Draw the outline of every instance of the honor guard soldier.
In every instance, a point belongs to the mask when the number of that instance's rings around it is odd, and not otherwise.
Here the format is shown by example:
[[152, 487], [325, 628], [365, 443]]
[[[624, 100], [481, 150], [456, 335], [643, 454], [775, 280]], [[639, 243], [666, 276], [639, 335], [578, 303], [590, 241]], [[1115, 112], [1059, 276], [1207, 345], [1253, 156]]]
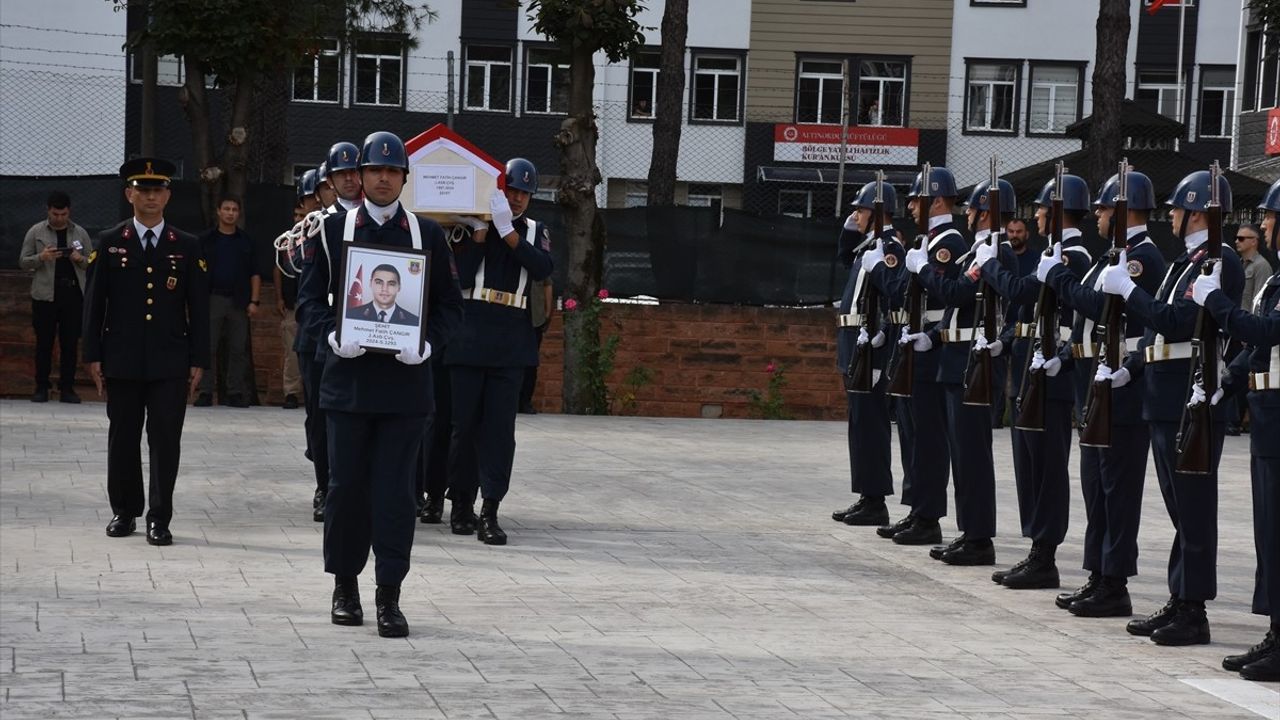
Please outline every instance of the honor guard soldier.
[[[367, 137], [358, 162], [366, 198], [355, 210], [326, 217], [319, 238], [328, 250], [315, 253], [301, 283], [300, 305], [313, 337], [323, 338], [324, 367], [320, 382], [319, 407], [326, 413], [331, 474], [324, 510], [324, 569], [335, 576], [331, 621], [338, 625], [361, 625], [363, 618], [357, 581], [372, 548], [375, 560], [378, 635], [389, 638], [407, 635], [409, 626], [399, 608], [400, 585], [408, 572], [416, 512], [414, 489], [416, 462], [433, 404], [430, 365], [424, 364], [434, 345], [442, 345], [461, 322], [462, 300], [447, 243], [439, 224], [408, 213], [398, 201], [409, 169], [403, 141], [389, 132], [375, 132]], [[348, 291], [340, 274], [344, 245], [349, 242], [428, 251], [426, 348], [404, 347], [397, 354], [369, 353], [352, 340], [336, 341], [334, 298], [341, 307]]]
[[336, 203], [338, 197], [336, 191], [328, 178], [328, 163], [327, 159], [320, 164], [316, 170], [316, 180], [317, 182], [315, 194], [321, 209], [325, 209], [330, 207]]
[[[1264, 639], [1244, 653], [1223, 658], [1223, 668], [1238, 672], [1245, 680], [1280, 681], [1280, 448], [1275, 440], [1280, 437], [1280, 270], [1274, 273], [1255, 296], [1251, 313], [1238, 308], [1233, 300], [1220, 289], [1223, 265], [1219, 262], [1210, 276], [1197, 280], [1193, 288], [1193, 300], [1205, 308], [1226, 334], [1249, 345], [1230, 365], [1230, 390], [1247, 389], [1251, 424], [1251, 463], [1254, 535], [1257, 564], [1252, 613], [1270, 617], [1270, 628]], [[1263, 232], [1272, 251], [1280, 250], [1280, 180], [1269, 188], [1258, 208], [1264, 211]]]
[[[1138, 537], [1149, 444], [1149, 429], [1143, 420], [1141, 388], [1134, 383], [1111, 389], [1110, 438], [1108, 446], [1091, 445], [1083, 437], [1080, 446], [1080, 478], [1086, 513], [1083, 568], [1090, 573], [1085, 584], [1074, 591], [1056, 597], [1056, 605], [1080, 617], [1126, 617], [1133, 613], [1126, 580], [1137, 574]], [[1105, 347], [1094, 334], [1099, 323], [1103, 323], [1109, 296], [1101, 291], [1102, 276], [1113, 260], [1103, 253], [1081, 279], [1055, 255], [1043, 257], [1036, 274], [1075, 312], [1072, 333], [1072, 350], [1076, 365], [1076, 397], [1083, 414], [1090, 386], [1099, 372], [1108, 377], [1112, 371], [1098, 355]], [[1137, 285], [1154, 297], [1165, 271], [1165, 259], [1147, 233], [1147, 220], [1156, 206], [1152, 183], [1144, 173], [1125, 171], [1124, 217], [1119, 216], [1120, 175], [1114, 175], [1103, 185], [1094, 204], [1100, 236], [1117, 233], [1128, 255], [1126, 270]], [[1136, 349], [1145, 329], [1136, 317], [1126, 317], [1117, 336], [1125, 345], [1115, 349], [1122, 363]]]
[[[852, 506], [832, 514], [833, 519], [855, 526], [885, 526], [890, 521], [884, 497], [893, 494], [891, 451], [890, 405], [883, 376], [892, 345], [884, 341], [892, 335], [888, 323], [889, 312], [900, 307], [901, 292], [895, 297], [890, 294], [891, 281], [904, 270], [905, 248], [897, 241], [891, 218], [896, 202], [896, 194], [891, 184], [874, 181], [863, 186], [852, 203], [854, 211], [846, 221], [839, 240], [839, 260], [850, 269], [842, 297], [838, 319], [837, 368], [851, 381], [863, 361], [871, 364], [870, 387], [850, 389], [846, 384], [849, 454], [853, 493], [860, 497]], [[882, 227], [874, 227], [877, 186], [881, 187]], [[883, 263], [891, 271], [873, 276], [870, 269]], [[866, 318], [873, 311], [878, 315], [874, 319]], [[874, 327], [875, 336], [871, 337], [869, 327]], [[868, 301], [873, 293], [876, 301]]]
[[[1168, 562], [1168, 585], [1171, 596], [1165, 606], [1148, 617], [1131, 621], [1126, 628], [1131, 634], [1151, 637], [1156, 644], [1174, 646], [1209, 643], [1211, 637], [1204, 604], [1216, 596], [1217, 472], [1227, 420], [1225, 408], [1215, 406], [1210, 431], [1211, 446], [1208, 475], [1178, 472], [1178, 436], [1186, 400], [1186, 389], [1193, 370], [1192, 340], [1200, 308], [1192, 300], [1192, 287], [1208, 254], [1208, 210], [1211, 194], [1210, 171], [1199, 171], [1186, 176], [1168, 198], [1175, 235], [1181, 239], [1185, 249], [1169, 266], [1155, 296], [1138, 287], [1129, 273], [1126, 253], [1121, 253], [1119, 264], [1103, 272], [1103, 291], [1125, 298], [1125, 313], [1143, 322], [1146, 330], [1138, 352], [1133, 353], [1123, 366], [1106, 375], [1114, 389], [1136, 379], [1145, 382], [1143, 418], [1150, 426], [1151, 449], [1163, 498], [1176, 532]], [[1244, 285], [1242, 264], [1233, 249], [1221, 247], [1222, 287], [1232, 303], [1238, 305]], [[1222, 213], [1231, 212], [1231, 190], [1225, 176], [1217, 181]]]
[[[323, 365], [316, 360], [319, 339], [312, 336], [303, 316], [303, 307], [299, 302], [295, 307], [296, 332], [294, 348], [298, 358], [299, 372], [302, 379], [305, 416], [304, 421], [308, 456], [312, 463], [315, 482], [312, 505], [313, 521], [324, 522], [324, 503], [328, 488], [329, 462], [324, 414], [318, 407], [318, 393]], [[320, 170], [307, 170], [300, 178], [298, 186], [298, 201], [305, 214], [326, 210], [320, 190]], [[301, 268], [297, 283], [300, 289], [302, 276], [308, 271], [316, 253], [318, 243], [316, 237], [304, 237], [300, 255]]]
[[325, 179], [334, 192], [336, 198], [332, 205], [326, 206], [326, 210], [331, 214], [355, 209], [360, 206], [362, 191], [362, 175], [358, 168], [360, 152], [353, 143], [342, 141], [333, 145], [325, 162], [326, 174]]
[[[1040, 302], [1051, 300], [1052, 307], [1034, 307], [1034, 321], [1047, 314], [1053, 324], [1053, 347], [1033, 350], [1029, 366], [1044, 372], [1044, 420], [1040, 429], [1028, 429], [1015, 426], [1011, 432], [1021, 530], [1024, 537], [1033, 540], [1029, 555], [1006, 571], [994, 572], [991, 580], [1012, 589], [1039, 589], [1060, 587], [1060, 576], [1056, 564], [1056, 548], [1064, 541], [1069, 522], [1070, 486], [1068, 469], [1071, 445], [1074, 365], [1069, 344], [1061, 342], [1071, 327], [1071, 310], [1054, 295], [1042, 295]], [[1045, 184], [1036, 200], [1036, 218], [1041, 235], [1051, 235], [1053, 198], [1061, 197], [1063, 227], [1052, 233], [1059, 242], [1052, 251], [1077, 283], [1092, 261], [1078, 226], [1090, 209], [1090, 193], [1084, 180], [1076, 175], [1061, 174], [1061, 188], [1056, 177]], [[999, 265], [993, 248], [983, 245], [976, 248], [977, 261], [982, 266], [982, 277], [1003, 297], [1022, 306], [1036, 304], [1042, 285], [1035, 274], [1019, 277]], [[1035, 322], [1022, 325], [1014, 335], [1035, 336], [1037, 328]]]
[[[163, 213], [170, 196], [169, 182], [175, 165], [161, 159], [137, 158], [121, 165], [120, 174], [126, 183], [125, 196], [134, 209], [133, 217], [99, 234], [89, 260], [84, 325], [84, 358], [100, 395], [105, 393], [109, 418], [107, 488], [113, 516], [105, 531], [109, 537], [132, 535], [147, 503], [146, 538], [151, 545], [171, 545], [172, 498], [180, 459], [181, 436], [187, 400], [209, 364], [209, 293], [206, 267], [197, 238], [167, 223]], [[140, 445], [145, 422], [150, 453], [148, 494], [143, 493]]]
[[[451, 530], [456, 534], [477, 533], [479, 539], [489, 545], [504, 545], [508, 537], [498, 524], [497, 511], [508, 490], [515, 449], [515, 422], [525, 368], [539, 362], [536, 336], [528, 303], [532, 283], [551, 276], [553, 265], [547, 228], [524, 215], [530, 200], [538, 188], [538, 172], [530, 161], [517, 157], [506, 164], [504, 191], [495, 191], [491, 199], [492, 220], [486, 236], [475, 235], [455, 245], [466, 304], [466, 321], [445, 351], [452, 387], [452, 432], [449, 466], [449, 489], [451, 500]], [[477, 486], [484, 497], [477, 530], [473, 507]]]

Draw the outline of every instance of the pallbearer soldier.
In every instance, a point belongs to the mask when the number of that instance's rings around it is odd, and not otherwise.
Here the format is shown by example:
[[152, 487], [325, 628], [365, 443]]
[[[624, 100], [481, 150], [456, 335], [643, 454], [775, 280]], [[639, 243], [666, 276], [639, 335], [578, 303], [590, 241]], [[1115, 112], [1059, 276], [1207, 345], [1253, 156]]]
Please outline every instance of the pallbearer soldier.
[[[900, 307], [901, 292], [895, 298], [890, 293], [890, 280], [902, 271], [905, 251], [896, 238], [891, 219], [897, 193], [890, 184], [879, 181], [865, 184], [852, 203], [854, 211], [847, 219], [839, 241], [840, 259], [849, 269], [838, 318], [838, 348], [837, 369], [846, 376], [848, 433], [852, 491], [860, 497], [852, 506], [832, 514], [833, 519], [849, 525], [887, 526], [889, 518], [884, 497], [893, 494], [889, 405], [883, 375], [891, 346], [885, 339], [891, 336], [888, 320], [889, 312]], [[871, 266], [884, 264], [889, 271], [872, 277]]]
[[[1173, 233], [1183, 241], [1185, 249], [1171, 264], [1154, 296], [1139, 287], [1129, 275], [1127, 253], [1121, 253], [1119, 264], [1103, 272], [1103, 291], [1124, 297], [1127, 316], [1141, 320], [1147, 329], [1138, 351], [1132, 354], [1123, 366], [1106, 375], [1115, 389], [1135, 379], [1145, 381], [1143, 418], [1150, 426], [1151, 449], [1163, 498], [1176, 531], [1169, 558], [1168, 583], [1171, 596], [1165, 606], [1148, 617], [1131, 621], [1126, 628], [1132, 635], [1149, 636], [1159, 645], [1207, 644], [1211, 637], [1204, 604], [1216, 596], [1217, 488], [1216, 472], [1228, 418], [1224, 407], [1215, 407], [1209, 434], [1208, 473], [1179, 472], [1178, 434], [1186, 405], [1186, 389], [1194, 371], [1192, 341], [1200, 309], [1192, 300], [1192, 287], [1212, 249], [1211, 230], [1220, 238], [1221, 227], [1210, 228], [1211, 197], [1219, 199], [1221, 212], [1231, 211], [1231, 189], [1225, 177], [1219, 176], [1215, 193], [1209, 170], [1185, 176], [1166, 203], [1172, 207]], [[1223, 273], [1223, 289], [1233, 304], [1238, 304], [1243, 290], [1243, 267], [1234, 250], [1219, 243]]]
[[[207, 270], [198, 239], [167, 223], [163, 213], [170, 197], [169, 182], [175, 167], [169, 161], [139, 157], [123, 164], [119, 171], [126, 184], [125, 196], [134, 209], [133, 217], [100, 234], [90, 256], [87, 282], [83, 356], [100, 395], [106, 394], [109, 420], [107, 486], [113, 516], [105, 531], [111, 537], [124, 537], [136, 531], [136, 520], [148, 503], [146, 541], [153, 545], [171, 545], [172, 498], [179, 464], [181, 438], [187, 398], [195, 389], [209, 363], [209, 296]], [[143, 495], [140, 444], [145, 421], [150, 455], [150, 480], [148, 496]]]
[[[492, 218], [489, 231], [459, 242], [455, 248], [466, 299], [466, 321], [446, 350], [452, 390], [452, 433], [449, 466], [452, 532], [463, 535], [474, 531], [482, 542], [492, 545], [504, 545], [508, 538], [497, 522], [497, 509], [508, 491], [515, 450], [515, 422], [525, 367], [539, 363], [537, 342], [528, 303], [532, 282], [550, 277], [553, 267], [547, 228], [524, 215], [538, 186], [538, 172], [530, 161], [516, 157], [506, 164], [505, 190], [494, 192], [491, 201]], [[477, 529], [474, 513], [474, 500], [478, 487], [484, 499]]]
[[[1141, 322], [1135, 317], [1122, 318], [1120, 305], [1108, 308], [1108, 295], [1101, 291], [1102, 273], [1117, 259], [1103, 253], [1080, 281], [1073, 271], [1053, 255], [1042, 258], [1037, 274], [1075, 313], [1072, 336], [1077, 404], [1083, 417], [1095, 393], [1110, 392], [1110, 418], [1091, 422], [1109, 422], [1109, 443], [1104, 446], [1082, 437], [1080, 445], [1080, 477], [1086, 512], [1083, 567], [1090, 573], [1087, 582], [1075, 591], [1057, 596], [1056, 605], [1082, 617], [1121, 617], [1133, 614], [1126, 579], [1137, 574], [1138, 534], [1149, 443], [1149, 431], [1142, 417], [1142, 389], [1134, 383], [1107, 390], [1094, 385], [1095, 374], [1111, 375], [1112, 369], [1099, 359], [1100, 367], [1093, 366], [1096, 358], [1107, 351], [1108, 338], [1117, 343], [1114, 354], [1122, 363], [1135, 351], [1144, 331]], [[1114, 233], [1113, 245], [1126, 251], [1128, 259], [1125, 270], [1138, 286], [1154, 296], [1166, 269], [1163, 256], [1147, 234], [1147, 221], [1156, 204], [1152, 183], [1145, 174], [1126, 170], [1123, 197], [1119, 173], [1104, 183], [1094, 204], [1100, 236]], [[1099, 324], [1107, 325], [1120, 319], [1118, 327], [1106, 327], [1104, 338], [1094, 337]]]
[[[1207, 310], [1226, 334], [1249, 345], [1230, 365], [1232, 391], [1247, 389], [1251, 422], [1251, 464], [1255, 549], [1257, 560], [1252, 613], [1269, 616], [1270, 628], [1263, 640], [1244, 653], [1223, 658], [1223, 668], [1240, 673], [1243, 678], [1256, 681], [1280, 681], [1280, 445], [1276, 442], [1280, 435], [1280, 269], [1271, 276], [1264, 288], [1257, 293], [1251, 313], [1237, 308], [1236, 303], [1220, 289], [1222, 272], [1220, 262], [1210, 276], [1198, 280], [1193, 289], [1193, 300]], [[1280, 180], [1271, 187], [1258, 207], [1264, 211], [1263, 232], [1272, 251], [1280, 250]]]
[[[338, 625], [361, 625], [363, 620], [357, 577], [366, 564], [371, 545], [375, 556], [378, 635], [395, 638], [408, 634], [408, 625], [399, 608], [400, 584], [408, 572], [416, 511], [414, 492], [416, 462], [433, 404], [430, 365], [424, 363], [435, 345], [442, 345], [461, 322], [462, 301], [446, 240], [439, 224], [408, 213], [398, 201], [407, 173], [407, 156], [402, 140], [389, 132], [375, 132], [366, 138], [359, 163], [366, 200], [354, 210], [326, 218], [320, 236], [328, 251], [316, 253], [302, 279], [300, 304], [314, 337], [327, 338], [318, 406], [327, 414], [331, 475], [324, 515], [325, 570], [335, 576], [331, 621]], [[404, 347], [395, 355], [366, 352], [353, 340], [336, 341], [333, 297], [341, 307], [348, 291], [339, 272], [344, 245], [349, 242], [428, 251], [426, 348]]]
[[[307, 454], [312, 463], [315, 482], [312, 505], [313, 520], [319, 523], [324, 521], [324, 507], [330, 472], [326, 425], [323, 412], [318, 406], [319, 387], [323, 364], [316, 359], [320, 339], [314, 336], [303, 316], [304, 308], [299, 302], [294, 309], [297, 329], [294, 345], [298, 358], [299, 372], [303, 383], [305, 416], [304, 429], [307, 440]], [[308, 169], [300, 178], [298, 191], [301, 208], [308, 214], [317, 210], [326, 211], [320, 189], [320, 171]], [[302, 278], [309, 270], [317, 251], [318, 236], [304, 237], [301, 252], [301, 270], [298, 281], [299, 288]]]
[[[1044, 413], [1038, 429], [1029, 429], [1014, 422], [1014, 463], [1022, 534], [1033, 541], [1029, 555], [1006, 571], [994, 572], [992, 580], [1012, 589], [1057, 588], [1061, 582], [1055, 559], [1057, 546], [1063, 541], [1068, 527], [1070, 490], [1068, 469], [1071, 441], [1074, 364], [1068, 343], [1061, 342], [1071, 326], [1071, 311], [1052, 293], [1041, 293], [1042, 285], [1034, 274], [1020, 277], [1005, 269], [995, 259], [994, 249], [984, 245], [977, 248], [977, 262], [982, 264], [982, 278], [1010, 302], [1035, 306], [1034, 319], [1051, 324], [1052, 347], [1036, 347], [1029, 362], [1033, 369], [1044, 372]], [[1075, 281], [1082, 277], [1093, 259], [1083, 244], [1079, 223], [1089, 211], [1090, 199], [1087, 183], [1079, 177], [1065, 173], [1044, 185], [1036, 201], [1036, 217], [1041, 235], [1050, 235], [1055, 198], [1061, 198], [1062, 227], [1052, 232], [1055, 244], [1051, 251]], [[1016, 335], [1035, 336], [1039, 328], [1033, 323], [1020, 327]]]
[[315, 194], [321, 209], [327, 209], [336, 203], [338, 197], [336, 191], [328, 178], [328, 159], [320, 164], [316, 170], [316, 178], [317, 182]]
[[324, 164], [326, 172], [325, 179], [336, 195], [336, 201], [325, 209], [330, 213], [338, 213], [359, 207], [362, 193], [362, 175], [358, 169], [359, 151], [353, 143], [342, 141], [334, 144], [331, 148], [327, 159]]

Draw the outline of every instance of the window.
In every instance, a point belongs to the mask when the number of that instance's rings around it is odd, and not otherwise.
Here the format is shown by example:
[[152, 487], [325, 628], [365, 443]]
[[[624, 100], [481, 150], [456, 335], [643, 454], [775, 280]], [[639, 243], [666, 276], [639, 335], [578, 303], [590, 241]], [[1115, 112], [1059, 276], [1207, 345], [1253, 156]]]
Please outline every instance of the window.
[[1250, 110], [1255, 109], [1255, 105], [1258, 95], [1258, 73], [1261, 50], [1262, 31], [1258, 29], [1247, 31], [1245, 45], [1245, 55], [1243, 71], [1244, 79], [1243, 85], [1242, 110]]
[[355, 51], [353, 88], [355, 104], [368, 105], [386, 105], [397, 106], [402, 104], [402, 92], [404, 57], [404, 46], [402, 40], [389, 38], [365, 38], [357, 41]]
[[906, 61], [897, 61], [864, 59], [859, 64], [858, 95], [858, 115], [857, 124], [876, 126], [903, 126], [905, 115]]
[[630, 85], [630, 99], [628, 113], [628, 119], [651, 120], [654, 116], [656, 105], [656, 88], [660, 65], [660, 55], [656, 52], [638, 52], [632, 58]]
[[[157, 84], [161, 86], [179, 86], [185, 83], [185, 72], [183, 58], [173, 55], [158, 55], [157, 59]], [[140, 84], [143, 80], [144, 70], [142, 52], [134, 52], [132, 56], [130, 81]]]
[[1083, 67], [1077, 66], [1033, 65], [1031, 69], [1031, 76], [1028, 107], [1028, 134], [1063, 134], [1068, 126], [1079, 119]]
[[688, 205], [692, 207], [710, 207], [719, 215], [721, 214], [722, 202], [722, 193], [721, 186], [710, 184], [690, 184], [688, 188]]
[[1138, 72], [1138, 84], [1135, 98], [1143, 107], [1176, 120], [1179, 120], [1178, 99], [1178, 84], [1175, 71], [1171, 70], [1147, 70]]
[[691, 98], [692, 119], [703, 121], [735, 122], [739, 120], [739, 103], [741, 95], [740, 68], [742, 59], [738, 56], [718, 55], [695, 55], [693, 62], [693, 77]]
[[1010, 63], [973, 63], [968, 66], [965, 130], [1010, 133], [1016, 133], [1018, 65]]
[[796, 123], [837, 124], [842, 121], [842, 103], [844, 88], [844, 60], [801, 60], [799, 64], [799, 72], [797, 89]]
[[779, 195], [779, 214], [799, 218], [812, 217], [812, 192], [804, 190], [780, 190]]
[[468, 46], [464, 49], [465, 59], [464, 89], [466, 109], [477, 110], [510, 112], [511, 106], [512, 72], [511, 49], [507, 47], [479, 46]]
[[529, 113], [554, 114], [567, 114], [569, 103], [569, 69], [567, 59], [559, 51], [543, 48], [530, 48], [527, 53], [525, 80], [525, 111]]
[[338, 39], [321, 39], [312, 53], [295, 68], [292, 86], [292, 99], [296, 101], [325, 102], [335, 103], [339, 101], [341, 80], [341, 58]]
[[1202, 68], [1200, 86], [1201, 90], [1198, 117], [1198, 133], [1200, 137], [1230, 137], [1232, 129], [1232, 115], [1234, 111], [1235, 73], [1233, 68]]
[[1276, 107], [1278, 94], [1277, 81], [1278, 77], [1277, 68], [1278, 56], [1275, 40], [1269, 38], [1261, 27], [1249, 30], [1246, 41], [1243, 108], [1259, 110]]

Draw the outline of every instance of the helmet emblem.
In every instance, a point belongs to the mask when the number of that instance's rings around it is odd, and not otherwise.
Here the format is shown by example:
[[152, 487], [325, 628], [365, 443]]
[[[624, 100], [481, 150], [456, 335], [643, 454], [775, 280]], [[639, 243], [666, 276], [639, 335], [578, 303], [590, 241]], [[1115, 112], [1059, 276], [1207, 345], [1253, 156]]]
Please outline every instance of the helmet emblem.
[[1195, 202], [1196, 195], [1196, 191], [1190, 191], [1187, 193], [1186, 200], [1188, 202]]
[[344, 149], [342, 152], [342, 156], [341, 156], [343, 161], [347, 161], [349, 160], [348, 151]]
[[930, 189], [936, 192], [939, 188], [939, 184], [940, 183], [931, 181], [930, 184]]
[[979, 205], [984, 205], [988, 204], [988, 196], [984, 194], [984, 195], [980, 196], [979, 201]]
[[522, 178], [523, 182], [529, 182], [530, 178], [529, 172], [527, 171], [526, 170], [523, 174]]
[[383, 143], [382, 154], [385, 158], [390, 155], [389, 144], [385, 142]]

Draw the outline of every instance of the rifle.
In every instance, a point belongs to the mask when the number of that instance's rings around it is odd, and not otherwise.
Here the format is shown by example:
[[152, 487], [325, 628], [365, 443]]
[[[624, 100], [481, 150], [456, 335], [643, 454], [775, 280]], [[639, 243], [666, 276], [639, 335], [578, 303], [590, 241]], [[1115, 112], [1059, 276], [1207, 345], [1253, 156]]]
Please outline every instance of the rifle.
[[[1212, 470], [1212, 416], [1211, 399], [1218, 389], [1219, 377], [1219, 335], [1217, 325], [1202, 306], [1198, 314], [1192, 342], [1192, 369], [1188, 383], [1200, 382], [1205, 394], [1204, 399], [1184, 407], [1177, 440], [1176, 472], [1192, 474], [1209, 474]], [[1210, 197], [1206, 210], [1208, 218], [1208, 257], [1201, 265], [1201, 275], [1210, 275], [1214, 265], [1221, 261], [1222, 223], [1219, 187], [1220, 168], [1216, 159], [1210, 169]]]
[[[1095, 380], [1089, 386], [1081, 422], [1080, 445], [1088, 447], [1110, 447], [1112, 424], [1112, 385], [1109, 379]], [[1106, 295], [1101, 317], [1096, 329], [1101, 337], [1098, 359], [1114, 371], [1123, 359], [1121, 349], [1125, 347], [1126, 337], [1122, 303], [1115, 295]], [[1118, 193], [1114, 200], [1114, 209], [1110, 226], [1112, 245], [1108, 255], [1108, 265], [1113, 267], [1119, 264], [1119, 258], [1127, 243], [1127, 184], [1128, 162], [1126, 158], [1121, 160], [1118, 171]]]
[[[895, 361], [891, 369], [887, 394], [898, 397], [910, 397], [913, 389], [914, 347], [912, 343], [902, 344], [895, 342], [897, 350], [894, 356]], [[931, 170], [931, 164], [927, 162], [922, 166], [920, 191], [917, 199], [920, 215], [917, 234], [912, 249], [928, 248], [929, 210], [931, 199], [929, 195]], [[924, 304], [923, 289], [916, 275], [909, 273], [908, 286], [906, 293], [908, 333], [917, 333], [922, 331]]]
[[[969, 355], [962, 401], [964, 405], [990, 406], [992, 402], [993, 371], [991, 352], [986, 349], [977, 349], [976, 331]], [[975, 323], [981, 318], [983, 337], [988, 345], [996, 341], [997, 336], [999, 297], [991, 283], [984, 279], [979, 286], [976, 299], [977, 307], [974, 316]], [[997, 158], [993, 156], [990, 162], [990, 185], [988, 191], [988, 207], [990, 235], [987, 243], [995, 247], [1000, 226], [1000, 194], [997, 171]]]
[[[874, 385], [874, 369], [872, 340], [881, 330], [879, 321], [880, 303], [880, 291], [868, 281], [862, 289], [862, 296], [854, 300], [862, 316], [862, 326], [870, 336], [867, 343], [856, 346], [849, 366], [844, 377], [844, 384], [847, 392], [856, 393], [870, 393]], [[876, 171], [876, 191], [871, 220], [872, 231], [875, 237], [880, 238], [883, 246], [882, 230], [884, 223], [883, 183], [884, 177], [883, 171]], [[860, 270], [865, 280], [866, 268]]]
[[[1025, 431], [1044, 431], [1047, 378], [1043, 368], [1033, 367], [1034, 353], [1037, 349], [1046, 361], [1052, 358], [1057, 348], [1059, 338], [1058, 319], [1058, 303], [1056, 295], [1046, 284], [1042, 284], [1036, 305], [1035, 316], [1039, 331], [1034, 348], [1028, 354], [1028, 366], [1024, 375], [1019, 401], [1019, 411], [1015, 421], [1015, 428]], [[1051, 218], [1052, 238], [1049, 246], [1045, 251], [1046, 256], [1052, 255], [1054, 244], [1061, 244], [1063, 225], [1063, 176], [1067, 170], [1060, 160], [1056, 165], [1054, 193], [1052, 197]]]

